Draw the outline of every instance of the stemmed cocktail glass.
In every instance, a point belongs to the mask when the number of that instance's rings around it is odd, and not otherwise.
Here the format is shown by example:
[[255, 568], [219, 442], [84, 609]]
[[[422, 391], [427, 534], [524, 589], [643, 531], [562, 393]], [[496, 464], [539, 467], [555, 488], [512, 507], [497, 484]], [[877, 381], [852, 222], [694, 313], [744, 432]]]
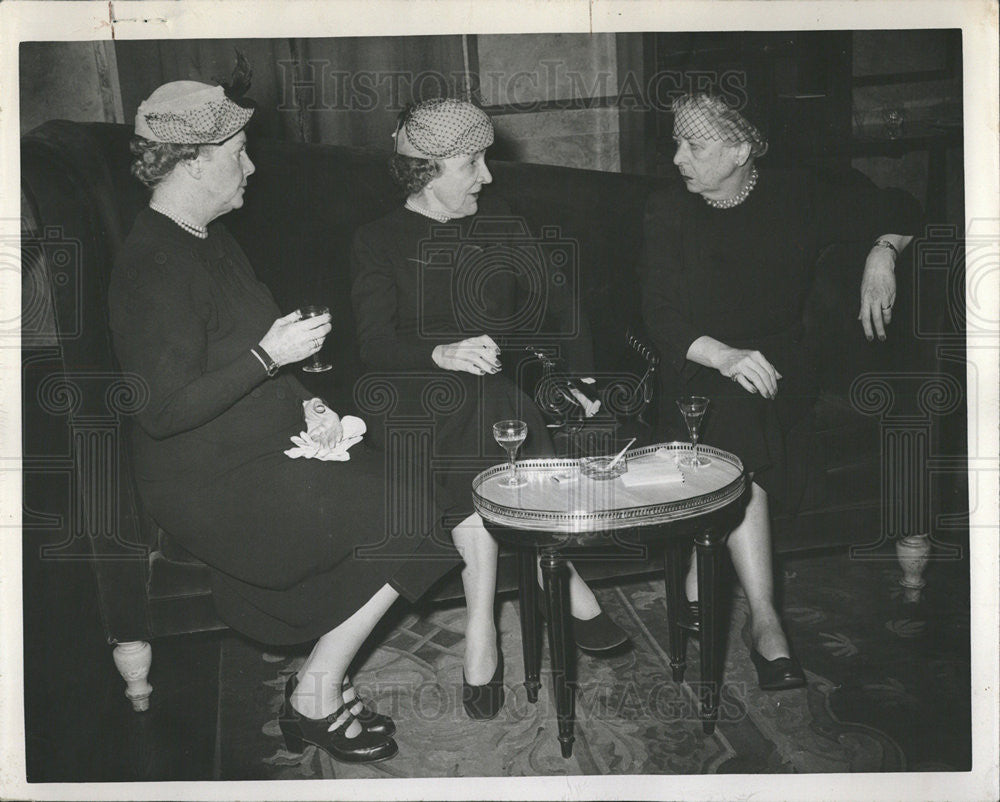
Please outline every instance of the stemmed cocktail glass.
[[[302, 366], [303, 371], [312, 373], [325, 372], [332, 369], [332, 364], [321, 361], [318, 351], [312, 355], [311, 360]], [[318, 316], [329, 313], [329, 308], [325, 306], [313, 305], [306, 305], [299, 308], [300, 319], [304, 319]]]
[[699, 428], [710, 401], [707, 397], [699, 396], [685, 396], [676, 400], [677, 405], [683, 416], [692, 441], [692, 455], [680, 458], [679, 464], [686, 467], [700, 468], [712, 464], [710, 459], [699, 455], [697, 446], [698, 442]]
[[504, 420], [493, 424], [493, 434], [498, 444], [507, 451], [510, 467], [509, 477], [498, 482], [502, 487], [514, 488], [520, 487], [527, 484], [527, 480], [519, 476], [515, 459], [517, 451], [526, 438], [527, 432], [527, 424], [519, 420]]

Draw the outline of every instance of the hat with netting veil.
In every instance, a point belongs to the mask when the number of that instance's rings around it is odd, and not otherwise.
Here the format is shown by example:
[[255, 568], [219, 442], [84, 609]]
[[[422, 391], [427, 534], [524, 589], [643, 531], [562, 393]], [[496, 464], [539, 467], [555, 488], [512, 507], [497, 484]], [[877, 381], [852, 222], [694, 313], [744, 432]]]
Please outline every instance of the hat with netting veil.
[[761, 130], [735, 109], [728, 106], [722, 98], [706, 94], [694, 94], [677, 98], [672, 105], [674, 116], [674, 137], [688, 139], [711, 139], [734, 143], [747, 142], [754, 146], [756, 156], [762, 155], [767, 149], [767, 141]]
[[393, 135], [395, 139], [395, 152], [401, 155], [424, 159], [447, 158], [458, 155], [474, 154], [489, 147], [494, 141], [493, 125], [488, 115], [472, 103], [456, 99], [436, 99], [419, 104], [413, 108]]
[[228, 98], [223, 88], [193, 81], [175, 81], [160, 86], [138, 108], [135, 121], [135, 134], [151, 141], [176, 144], [218, 144], [228, 139], [245, 127], [253, 113], [253, 108], [244, 108]]

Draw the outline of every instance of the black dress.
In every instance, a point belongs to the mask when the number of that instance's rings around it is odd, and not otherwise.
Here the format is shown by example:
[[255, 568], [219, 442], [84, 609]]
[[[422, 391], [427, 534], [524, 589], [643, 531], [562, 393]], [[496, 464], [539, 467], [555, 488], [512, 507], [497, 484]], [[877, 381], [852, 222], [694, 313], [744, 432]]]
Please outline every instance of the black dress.
[[[643, 250], [640, 266], [644, 323], [665, 361], [661, 376], [661, 421], [682, 421], [673, 401], [682, 394], [705, 395], [712, 400], [701, 429], [701, 441], [737, 454], [767, 493], [794, 505], [801, 485], [786, 472], [786, 434], [811, 409], [817, 394], [816, 367], [802, 336], [803, 309], [817, 259], [824, 247], [837, 241], [873, 243], [880, 234], [913, 234], [919, 224], [919, 209], [911, 197], [898, 190], [880, 190], [856, 172], [835, 181], [818, 179], [810, 172], [794, 170], [761, 170], [757, 184], [744, 203], [729, 209], [716, 209], [680, 185], [652, 194], [645, 209]], [[685, 359], [690, 344], [705, 334], [735, 348], [759, 350], [782, 376], [774, 401], [749, 392], [716, 370]], [[863, 264], [857, 265], [856, 286], [860, 287]]]
[[[393, 414], [398, 418], [427, 416], [426, 386], [437, 377], [460, 385], [446, 409], [429, 412], [434, 421], [433, 450], [435, 484], [440, 505], [458, 520], [472, 512], [470, 482], [478, 471], [505, 460], [506, 456], [493, 439], [491, 426], [499, 420], [514, 418], [527, 422], [529, 435], [518, 456], [551, 456], [554, 452], [545, 421], [533, 400], [519, 389], [527, 356], [523, 346], [504, 348], [508, 335], [533, 332], [532, 343], [539, 347], [554, 344], [573, 372], [588, 373], [593, 369], [587, 321], [575, 304], [572, 288], [531, 242], [521, 248], [510, 243], [527, 240], [523, 221], [513, 215], [504, 200], [483, 196], [476, 215], [442, 224], [402, 207], [356, 231], [352, 252], [352, 298], [362, 362], [394, 384], [401, 398]], [[502, 372], [483, 376], [438, 368], [431, 355], [437, 344], [447, 344], [488, 333], [501, 347]], [[384, 433], [376, 422], [372, 441], [381, 443]]]
[[195, 238], [155, 211], [143, 210], [126, 240], [110, 280], [109, 305], [115, 349], [122, 368], [142, 378], [150, 396], [130, 432], [139, 493], [153, 518], [186, 548], [212, 568], [214, 600], [220, 617], [230, 626], [263, 643], [299, 643], [325, 634], [358, 610], [386, 581], [412, 601], [460, 561], [446, 530], [430, 525], [387, 539], [382, 458], [362, 443], [352, 448], [350, 462], [291, 459], [282, 452], [292, 446], [288, 438], [304, 429], [302, 401], [310, 396], [288, 366], [272, 379], [250, 350], [281, 314], [266, 286], [257, 281], [242, 250], [220, 222], [210, 224], [208, 239]]

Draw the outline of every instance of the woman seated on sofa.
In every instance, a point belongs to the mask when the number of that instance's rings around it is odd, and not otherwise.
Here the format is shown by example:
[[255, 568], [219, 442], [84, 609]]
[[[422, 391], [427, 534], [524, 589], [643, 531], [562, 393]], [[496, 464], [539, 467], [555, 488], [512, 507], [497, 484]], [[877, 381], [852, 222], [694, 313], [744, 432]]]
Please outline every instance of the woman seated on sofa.
[[[763, 690], [800, 687], [806, 678], [785, 637], [773, 599], [769, 497], [796, 504], [784, 451], [788, 430], [808, 412], [817, 396], [814, 372], [802, 341], [801, 318], [811, 274], [822, 247], [838, 239], [872, 242], [861, 280], [859, 319], [869, 340], [884, 339], [895, 297], [894, 258], [909, 242], [919, 222], [919, 208], [904, 192], [879, 190], [868, 181], [826, 185], [803, 170], [758, 170], [756, 162], [767, 150], [767, 141], [750, 114], [732, 110], [721, 98], [699, 93], [674, 102], [674, 160], [684, 184], [650, 196], [645, 213], [642, 263], [643, 313], [648, 332], [663, 354], [662, 399], [666, 406], [682, 395], [707, 396], [711, 401], [702, 429], [702, 441], [737, 454], [754, 478], [743, 520], [729, 536], [728, 548], [751, 609], [751, 654]], [[697, 599], [697, 579], [693, 564], [687, 583], [688, 599]], [[698, 626], [697, 604], [682, 612], [690, 629]]]
[[[440, 370], [449, 371], [462, 382], [465, 400], [460, 409], [436, 420], [434, 454], [473, 457], [494, 456], [490, 424], [512, 418], [525, 420], [529, 432], [524, 455], [551, 455], [553, 451], [545, 423], [534, 403], [517, 387], [511, 374], [515, 365], [501, 362], [500, 334], [507, 333], [527, 301], [517, 276], [523, 262], [504, 256], [502, 231], [524, 232], [504, 201], [480, 192], [493, 180], [485, 161], [485, 151], [495, 140], [491, 119], [473, 104], [453, 98], [425, 101], [404, 113], [395, 133], [395, 151], [389, 163], [393, 177], [407, 196], [404, 204], [356, 232], [352, 254], [352, 295], [362, 359], [373, 371], [417, 374]], [[603, 613], [587, 584], [570, 569], [570, 596], [576, 641], [581, 648], [600, 652], [626, 643], [626, 634]], [[469, 476], [455, 472], [438, 478], [438, 491], [445, 509], [466, 514], [465, 524], [482, 528], [482, 520], [473, 512]], [[536, 275], [535, 292], [547, 282], [547, 312], [568, 317], [572, 297], [555, 276]], [[466, 678], [474, 684], [503, 676], [494, 636], [483, 647], [487, 656], [479, 670]], [[588, 338], [582, 337], [567, 347], [569, 367], [584, 372], [592, 369]], [[456, 230], [441, 240], [441, 224], [451, 222]], [[447, 249], [452, 265], [434, 259]], [[489, 218], [488, 234], [473, 226]]]
[[[351, 661], [380, 618], [400, 595], [412, 601], [459, 561], [446, 532], [415, 532], [393, 545], [394, 559], [358, 559], [355, 547], [382, 542], [385, 531], [382, 457], [357, 442], [363, 430], [356, 418], [352, 430], [303, 387], [289, 367], [318, 352], [331, 328], [329, 315], [301, 319], [297, 312], [282, 316], [266, 286], [257, 281], [245, 254], [217, 218], [240, 206], [253, 165], [246, 151], [244, 128], [253, 111], [225, 97], [223, 89], [187, 80], [163, 84], [137, 109], [132, 173], [153, 191], [148, 208], [140, 212], [122, 248], [110, 282], [109, 303], [115, 350], [123, 368], [143, 378], [150, 396], [132, 434], [138, 491], [155, 520], [212, 569], [214, 599], [221, 619], [252, 639], [273, 645], [317, 641], [298, 674], [289, 677], [280, 725], [288, 750], [301, 751], [305, 742], [315, 744], [342, 762], [385, 760], [397, 753], [392, 720], [369, 709], [356, 695], [347, 674]], [[456, 527], [450, 535], [466, 564], [462, 574], [471, 607], [491, 605], [496, 545], [480, 527]], [[303, 428], [309, 436], [292, 447]], [[332, 459], [290, 458], [316, 454]], [[409, 557], [394, 556], [403, 547]]]

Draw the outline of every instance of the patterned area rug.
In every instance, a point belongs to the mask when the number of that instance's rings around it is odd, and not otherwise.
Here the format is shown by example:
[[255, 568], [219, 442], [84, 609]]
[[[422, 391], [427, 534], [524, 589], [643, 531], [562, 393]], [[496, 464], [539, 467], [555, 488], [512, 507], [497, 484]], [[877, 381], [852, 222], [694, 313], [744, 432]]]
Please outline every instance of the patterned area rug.
[[733, 604], [719, 726], [711, 737], [703, 735], [697, 713], [698, 640], [690, 639], [685, 683], [672, 683], [667, 663], [663, 581], [651, 580], [597, 590], [604, 608], [629, 631], [635, 646], [631, 651], [604, 659], [579, 654], [576, 741], [571, 759], [560, 757], [547, 654], [543, 648], [542, 689], [537, 704], [529, 704], [524, 689], [517, 602], [505, 601], [500, 608], [500, 629], [506, 667], [507, 702], [498, 718], [485, 722], [468, 720], [460, 702], [463, 608], [432, 609], [400, 615], [356, 672], [355, 686], [397, 721], [400, 752], [393, 760], [371, 765], [344, 765], [311, 746], [300, 756], [286, 752], [277, 724], [285, 678], [301, 664], [302, 655], [265, 652], [234, 635], [223, 644], [219, 779], [266, 779], [828, 772], [860, 772], [969, 769], [970, 762], [969, 642], [967, 561], [935, 570], [925, 603], [904, 605], [895, 582], [899, 569], [885, 562], [853, 562], [839, 555], [797, 560], [784, 572], [784, 607], [790, 633], [810, 679], [807, 688], [779, 693], [761, 693], [748, 655], [747, 604], [738, 594]]

